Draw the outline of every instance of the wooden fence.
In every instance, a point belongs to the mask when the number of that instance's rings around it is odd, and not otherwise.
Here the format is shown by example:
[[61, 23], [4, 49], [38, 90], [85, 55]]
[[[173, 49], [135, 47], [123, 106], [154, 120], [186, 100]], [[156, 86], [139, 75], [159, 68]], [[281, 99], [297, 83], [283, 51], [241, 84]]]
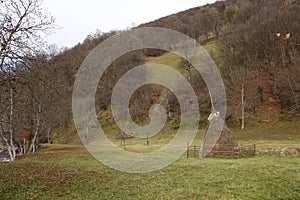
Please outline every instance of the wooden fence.
[[240, 148], [239, 147], [240, 152], [240, 156], [255, 156], [256, 154], [256, 144], [243, 144], [239, 146]]
[[188, 143], [187, 148], [187, 158], [192, 157], [199, 157], [201, 148], [202, 148], [202, 145], [196, 145], [198, 144], [190, 145]]
[[[251, 156], [255, 156], [256, 154], [256, 144], [242, 144], [238, 146], [238, 150], [237, 151], [238, 153], [233, 157]], [[200, 157], [202, 145], [197, 144], [189, 145], [188, 143], [187, 147], [187, 151], [186, 152], [187, 158], [192, 157]], [[221, 155], [226, 152], [219, 151], [219, 155]], [[225, 156], [219, 156], [222, 157], [227, 157]]]

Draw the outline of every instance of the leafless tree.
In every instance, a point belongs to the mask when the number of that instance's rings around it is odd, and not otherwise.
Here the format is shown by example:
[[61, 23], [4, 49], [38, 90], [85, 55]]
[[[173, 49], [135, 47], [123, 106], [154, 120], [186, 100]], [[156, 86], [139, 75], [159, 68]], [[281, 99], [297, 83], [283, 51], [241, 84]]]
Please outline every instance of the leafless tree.
[[[1, 133], [2, 139], [6, 144], [8, 149], [11, 150], [10, 155], [12, 153], [11, 160], [15, 159], [16, 140], [15, 129], [16, 124], [14, 120], [19, 115], [16, 113], [17, 107], [16, 98], [17, 94], [15, 90], [18, 86], [13, 83], [13, 79], [17, 79], [16, 75], [16, 71], [19, 65], [24, 65], [25, 60], [29, 57], [33, 57], [42, 47], [44, 35], [48, 33], [53, 27], [54, 19], [49, 15], [43, 13], [41, 5], [42, 1], [40, 0], [3, 0], [0, 4], [0, 65], [1, 79], [3, 83], [2, 89], [9, 92], [8, 98], [1, 99], [1, 104], [6, 106], [1, 114]], [[6, 133], [8, 129], [9, 135], [6, 135]]]

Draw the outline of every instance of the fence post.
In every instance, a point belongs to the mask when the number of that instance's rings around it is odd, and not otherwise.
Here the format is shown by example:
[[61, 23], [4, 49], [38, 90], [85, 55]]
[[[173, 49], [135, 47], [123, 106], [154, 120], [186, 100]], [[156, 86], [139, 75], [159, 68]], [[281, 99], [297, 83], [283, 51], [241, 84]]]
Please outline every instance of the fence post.
[[126, 150], [126, 144], [125, 143], [126, 139], [124, 138], [123, 137], [123, 142], [124, 150]]
[[189, 141], [187, 144], [187, 159], [189, 156]]
[[253, 145], [254, 149], [254, 157], [256, 154], [256, 144]]
[[147, 132], [146, 145], [149, 146], [149, 133]]

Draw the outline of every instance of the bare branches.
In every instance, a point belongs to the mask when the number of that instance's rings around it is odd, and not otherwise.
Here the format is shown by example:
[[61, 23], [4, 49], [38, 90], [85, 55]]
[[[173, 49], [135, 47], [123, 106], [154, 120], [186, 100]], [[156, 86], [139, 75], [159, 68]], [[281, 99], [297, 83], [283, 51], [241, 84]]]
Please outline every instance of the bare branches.
[[[226, 34], [218, 40], [218, 44], [225, 62], [225, 66], [224, 71], [226, 79], [228, 91], [227, 91], [229, 103], [233, 108], [242, 107], [242, 112], [250, 112], [263, 104], [271, 105], [275, 107], [279, 107], [289, 110], [299, 110], [299, 96], [300, 88], [299, 63], [298, 59], [300, 50], [297, 45], [300, 40], [299, 33], [300, 27], [296, 19], [300, 17], [299, 12], [300, 6], [296, 4], [289, 8], [282, 7], [282, 1], [275, 0], [271, 2], [267, 1], [242, 1], [238, 5], [239, 9], [233, 25], [228, 28], [228, 34]], [[241, 103], [239, 103], [236, 97], [241, 97]], [[240, 121], [244, 120], [237, 117]]]
[[[42, 0], [5, 0], [0, 3], [0, 87], [0, 99], [1, 103], [0, 108], [1, 137], [11, 155], [11, 160], [14, 160], [16, 153], [16, 149], [25, 138], [29, 139], [31, 133], [35, 130], [36, 136], [39, 131], [34, 124], [36, 120], [34, 113], [40, 113], [40, 109], [35, 112], [35, 106], [39, 108], [41, 103], [41, 99], [44, 94], [35, 88], [42, 88], [40, 84], [44, 84], [39, 80], [34, 82], [35, 78], [28, 77], [28, 74], [32, 75], [28, 69], [32, 68], [37, 63], [30, 63], [29, 61], [36, 58], [37, 52], [41, 52], [44, 42], [44, 37], [54, 25], [54, 19], [49, 15], [43, 13], [41, 7]], [[32, 127], [28, 132], [29, 136], [25, 134], [19, 134], [23, 128], [22, 126]], [[30, 112], [33, 112], [33, 117], [26, 113], [28, 106]], [[32, 87], [32, 92], [28, 89], [33, 84], [37, 84]], [[25, 66], [29, 67], [24, 71]], [[39, 75], [35, 74], [36, 78]], [[25, 81], [24, 77], [28, 78]]]
[[41, 6], [41, 0], [6, 0], [1, 4], [0, 13], [0, 42], [1, 46], [0, 53], [0, 69], [5, 70], [6, 66], [15, 61], [22, 60], [25, 56], [34, 54], [37, 48], [41, 48], [44, 42], [43, 40], [44, 36], [48, 33], [51, 28], [54, 28], [54, 18], [46, 14], [42, 13]]

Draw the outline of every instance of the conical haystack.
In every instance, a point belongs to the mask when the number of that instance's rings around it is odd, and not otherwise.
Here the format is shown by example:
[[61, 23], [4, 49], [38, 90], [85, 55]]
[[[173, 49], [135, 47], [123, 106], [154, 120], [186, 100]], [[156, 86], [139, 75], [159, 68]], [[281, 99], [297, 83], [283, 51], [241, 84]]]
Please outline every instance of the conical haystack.
[[226, 125], [224, 121], [218, 115], [218, 114], [213, 113], [209, 118], [209, 127], [204, 138], [203, 144], [200, 153], [200, 157], [238, 157], [239, 155], [238, 144], [234, 137], [232, 133]]

